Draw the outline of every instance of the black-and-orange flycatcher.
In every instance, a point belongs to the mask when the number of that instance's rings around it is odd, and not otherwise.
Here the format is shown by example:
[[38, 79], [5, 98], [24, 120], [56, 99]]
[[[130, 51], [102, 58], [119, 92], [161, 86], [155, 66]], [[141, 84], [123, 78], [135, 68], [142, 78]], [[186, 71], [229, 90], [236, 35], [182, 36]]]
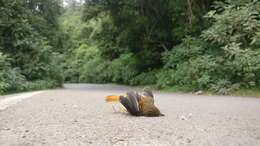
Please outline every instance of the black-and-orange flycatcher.
[[135, 92], [131, 91], [132, 92], [127, 92], [125, 96], [121, 95], [113, 95], [107, 96], [105, 100], [108, 102], [120, 102], [129, 113], [134, 116], [146, 116], [151, 117], [164, 116], [156, 106], [155, 107], [154, 100], [154, 96], [152, 92], [148, 90], [144, 90], [143, 94], [141, 95]]

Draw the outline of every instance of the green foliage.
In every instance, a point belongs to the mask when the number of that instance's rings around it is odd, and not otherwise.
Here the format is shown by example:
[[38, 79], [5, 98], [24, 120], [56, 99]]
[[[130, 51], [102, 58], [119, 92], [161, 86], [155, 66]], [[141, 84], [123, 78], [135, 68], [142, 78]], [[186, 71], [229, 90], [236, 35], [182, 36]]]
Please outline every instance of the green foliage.
[[[228, 94], [233, 90], [232, 87], [233, 87], [231, 82], [227, 80], [222, 79], [218, 80], [215, 84], [212, 85], [211, 89], [215, 92], [219, 94], [224, 94], [224, 95]], [[234, 86], [235, 88], [235, 85]], [[239, 85], [238, 86], [239, 88]]]
[[63, 32], [63, 43], [65, 51], [64, 54], [72, 50], [70, 49], [75, 49], [80, 46], [81, 42], [82, 44], [84, 39], [87, 38], [88, 32], [87, 32], [84, 30], [87, 25], [81, 22], [82, 9], [79, 7], [71, 9], [70, 7], [66, 9], [64, 13], [59, 19], [59, 23], [60, 27]]
[[142, 0], [138, 1], [120, 0], [122, 1], [108, 0], [102, 0], [96, 1], [86, 1], [83, 17], [87, 23], [90, 21], [101, 18], [101, 29], [93, 39], [98, 40], [99, 48], [103, 56], [110, 60], [115, 59], [126, 53], [135, 53], [139, 63], [138, 67], [140, 72], [149, 72], [149, 70], [162, 67], [161, 55], [164, 51], [179, 43], [186, 34], [197, 34], [201, 29], [205, 27], [207, 23], [201, 18], [207, 11], [212, 1], [203, 2], [198, 0], [190, 0], [186, 1], [176, 0], [171, 1], [159, 0], [152, 0], [148, 1]]
[[0, 93], [3, 93], [9, 91], [9, 92], [12, 91], [23, 91], [25, 88], [25, 86], [23, 85], [25, 81], [26, 81], [24, 76], [20, 73], [18, 69], [8, 69], [10, 70], [1, 71], [0, 74]]
[[173, 78], [172, 76], [174, 71], [173, 69], [165, 68], [161, 70], [160, 71], [157, 75], [156, 74], [157, 80], [156, 84], [157, 88], [161, 88], [159, 89], [165, 88], [171, 86], [173, 86], [173, 82], [172, 78]]
[[136, 76], [138, 72], [137, 71], [137, 60], [134, 54], [130, 53], [128, 54], [124, 54], [122, 55], [118, 58], [112, 61], [110, 66], [109, 71], [111, 73], [112, 77], [112, 82], [122, 83], [127, 84], [129, 84], [131, 79], [135, 76]]
[[221, 94], [227, 94], [237, 89], [244, 88], [258, 88], [260, 83], [259, 74], [260, 64], [259, 55], [260, 51], [259, 2], [255, 0], [238, 1], [232, 0], [226, 1], [216, 0], [213, 6], [213, 1], [189, 0], [185, 1], [179, 0], [166, 1], [158, 0], [145, 1], [145, 0], [136, 1], [120, 0], [93, 0], [85, 1], [85, 6], [80, 6], [68, 8], [61, 20], [62, 27], [65, 32], [68, 42], [65, 47], [68, 51], [66, 53], [67, 58], [64, 69], [65, 73], [66, 81], [79, 82], [104, 83], [112, 82], [116, 83], [134, 85], [148, 85], [155, 84], [160, 88], [170, 88], [190, 90], [194, 91], [199, 90], [209, 90]]
[[6, 73], [1, 73], [0, 84], [1, 85], [0, 88], [1, 93], [9, 92], [26, 91], [36, 90], [53, 88], [61, 85], [60, 84], [60, 83], [54, 80], [42, 80], [30, 81], [26, 81], [25, 77], [24, 76], [20, 74], [20, 72], [14, 69], [10, 70], [5, 72]]
[[60, 84], [54, 80], [34, 80], [36, 81], [26, 82], [23, 83], [24, 89], [23, 91], [29, 91], [33, 90], [48, 89], [58, 87], [60, 86]]
[[254, 88], [259, 87], [260, 55], [260, 49], [258, 37], [260, 30], [259, 7], [260, 3], [257, 1], [250, 1], [252, 2], [234, 3], [218, 3], [216, 7], [218, 11], [210, 11], [206, 16], [213, 20], [213, 25], [203, 32], [202, 39], [188, 38], [184, 39], [182, 43], [176, 47], [171, 51], [164, 53], [164, 69], [158, 76], [158, 87], [177, 86], [185, 86], [192, 90], [211, 90], [220, 94], [227, 94], [234, 90], [241, 88]]
[[[221, 3], [217, 6], [224, 10], [221, 12], [215, 12], [213, 11], [209, 12], [207, 16], [215, 21], [215, 23], [208, 30], [204, 31], [202, 37], [206, 40], [216, 43], [220, 46], [222, 46], [223, 51], [222, 58], [222, 72], [226, 74], [224, 79], [229, 81], [231, 85], [230, 86], [239, 84], [241, 87], [252, 88], [259, 86], [259, 80], [260, 62], [259, 58], [260, 48], [259, 42], [260, 22], [260, 13], [259, 9], [260, 3], [259, 1], [235, 2], [231, 1], [230, 3], [226, 4]], [[214, 35], [211, 34], [214, 33]]]
[[70, 82], [107, 83], [111, 82], [116, 83], [134, 85], [150, 85], [155, 84], [160, 88], [169, 88], [191, 90], [209, 90], [221, 94], [227, 94], [237, 89], [260, 88], [260, 16], [259, 12], [260, 4], [257, 0], [216, 0], [213, 6], [213, 0], [204, 1], [200, 0], [141, 0], [137, 1], [121, 0], [86, 0], [84, 5], [73, 0], [67, 1], [69, 5], [62, 10], [60, 0], [9, 0], [5, 2], [0, 0], [0, 53], [0, 92], [21, 91], [49, 88], [60, 86], [64, 80]]
[[23, 81], [24, 83], [26, 81], [24, 76], [22, 75], [21, 75], [20, 71], [16, 68], [11, 68], [10, 63], [10, 58], [7, 57], [9, 56], [4, 55], [0, 52], [0, 87], [0, 93], [3, 93], [7, 91], [11, 91], [22, 90], [24, 89], [23, 85]]
[[[183, 36], [190, 34], [198, 34], [200, 30], [206, 26], [202, 17], [209, 7], [212, 1], [206, 2], [200, 2], [200, 6], [194, 1], [189, 10], [187, 9], [188, 1], [183, 1], [177, 0], [171, 1], [153, 0], [148, 2], [141, 0], [140, 2], [123, 0], [124, 1], [104, 0], [96, 1], [85, 1], [84, 9], [82, 14], [82, 6], [69, 6], [66, 11], [61, 20], [62, 27], [69, 39], [67, 39], [69, 43], [66, 48], [68, 48], [68, 59], [64, 65], [66, 81], [77, 82], [95, 82], [102, 83], [111, 82], [135, 85], [155, 84], [157, 79], [157, 74], [162, 65], [162, 53], [181, 41]], [[84, 22], [79, 18], [81, 15]], [[182, 19], [186, 17], [189, 19]]]
[[0, 89], [1, 93], [11, 92], [26, 91], [36, 90], [52, 88], [61, 86], [63, 82], [63, 80], [59, 80], [56, 78], [47, 79], [41, 80], [27, 81], [24, 75], [22, 75], [20, 71], [17, 69], [9, 69], [11, 70], [7, 70], [4, 72], [0, 72]]
[[[61, 60], [58, 54], [62, 48], [59, 39], [59, 33], [57, 22], [57, 18], [60, 12], [60, 0], [14, 0], [4, 1], [0, 0], [0, 53], [1, 51], [0, 60], [5, 64], [1, 64], [0, 77], [0, 92], [12, 92], [30, 90], [27, 85], [38, 80], [42, 80], [42, 82], [50, 80], [52, 85], [59, 86], [62, 84], [63, 80], [61, 68], [57, 67]], [[46, 84], [43, 84], [37, 87], [43, 87], [43, 85], [50, 86]]]
[[105, 83], [110, 82], [110, 79], [109, 74], [110, 74], [108, 70], [109, 62], [106, 62], [108, 61], [101, 59], [103, 58], [97, 57], [99, 58], [95, 58], [95, 59], [88, 62], [83, 66], [82, 71], [80, 75], [79, 81], [81, 82], [96, 83]]
[[158, 75], [159, 79], [157, 83], [159, 87], [163, 87], [176, 85], [183, 86], [196, 89], [201, 88], [209, 88], [212, 78], [210, 75], [216, 70], [213, 69], [217, 67], [216, 61], [213, 56], [209, 55], [203, 55], [207, 50], [207, 45], [202, 40], [189, 37], [184, 39], [182, 44], [176, 47], [171, 51], [165, 53], [164, 55], [165, 69]]
[[156, 84], [157, 78], [157, 76], [156, 76], [158, 72], [158, 70], [154, 70], [149, 72], [144, 72], [139, 74], [131, 79], [129, 84], [132, 85], [152, 85]]
[[259, 47], [259, 38], [260, 26], [259, 17], [260, 19], [259, 12], [259, 2], [257, 1], [248, 2], [240, 4], [231, 1], [231, 3], [219, 3], [216, 5], [220, 11], [214, 10], [211, 11], [205, 16], [210, 19], [215, 23], [211, 26], [208, 30], [204, 31], [202, 37], [206, 40], [222, 45], [227, 45], [233, 43], [240, 44], [243, 48], [250, 47], [254, 48]]
[[[97, 61], [94, 61], [92, 60], [95, 60], [97, 56], [97, 50], [95, 46], [90, 47], [86, 44], [82, 44], [79, 48], [75, 49], [72, 53], [70, 59], [67, 59], [65, 65], [67, 65], [63, 68], [65, 68], [65, 80], [68, 81], [75, 82], [79, 82], [79, 80], [83, 81], [83, 79], [79, 79], [80, 77], [80, 75], [83, 71], [84, 70], [83, 67], [93, 63]], [[88, 63], [91, 61], [93, 61], [94, 62]]]
[[177, 65], [175, 64], [181, 63], [185, 60], [188, 60], [192, 58], [197, 58], [197, 57], [202, 55], [207, 51], [208, 45], [200, 39], [197, 39], [189, 36], [184, 39], [183, 38], [183, 43], [177, 46], [172, 50], [164, 53], [163, 56], [165, 67], [173, 68]]

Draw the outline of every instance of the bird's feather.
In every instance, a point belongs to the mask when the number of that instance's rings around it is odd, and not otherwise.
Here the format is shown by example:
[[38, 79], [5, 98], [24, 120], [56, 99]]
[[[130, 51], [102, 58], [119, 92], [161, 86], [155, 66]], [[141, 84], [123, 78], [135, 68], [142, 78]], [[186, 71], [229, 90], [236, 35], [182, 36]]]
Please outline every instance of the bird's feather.
[[120, 102], [127, 110], [130, 114], [136, 116], [140, 115], [140, 113], [137, 99], [134, 95], [133, 97], [132, 94], [127, 93], [127, 96], [126, 97], [122, 96], [120, 96]]
[[105, 102], [118, 102], [120, 100], [120, 96], [116, 95], [108, 95], [110, 96], [106, 96], [105, 100], [107, 101]]

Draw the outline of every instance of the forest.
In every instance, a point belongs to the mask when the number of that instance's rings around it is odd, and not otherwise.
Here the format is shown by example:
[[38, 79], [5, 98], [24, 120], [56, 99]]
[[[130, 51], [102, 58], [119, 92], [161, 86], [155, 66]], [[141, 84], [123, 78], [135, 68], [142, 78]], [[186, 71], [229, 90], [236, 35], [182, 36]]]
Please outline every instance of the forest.
[[135, 86], [149, 86], [159, 89], [169, 89], [186, 92], [205, 91], [217, 94], [230, 94], [235, 91], [244, 90], [260, 90], [260, 1], [256, 0], [6, 0], [0, 0], [0, 94], [62, 87], [63, 83], [111, 83]]

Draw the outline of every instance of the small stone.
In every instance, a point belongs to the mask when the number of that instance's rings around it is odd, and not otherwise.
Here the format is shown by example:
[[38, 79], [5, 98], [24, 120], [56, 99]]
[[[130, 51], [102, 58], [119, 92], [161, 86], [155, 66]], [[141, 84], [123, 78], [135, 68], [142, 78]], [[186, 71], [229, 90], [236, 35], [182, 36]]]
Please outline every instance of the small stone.
[[186, 141], [186, 143], [191, 143], [191, 139], [187, 138]]
[[23, 134], [22, 138], [26, 138], [25, 134], [24, 136]]
[[202, 95], [203, 93], [204, 92], [200, 90], [196, 92], [195, 91], [195, 95]]
[[190, 119], [192, 117], [192, 113], [189, 113], [188, 116]]
[[228, 146], [240, 146], [240, 144], [231, 144]]
[[10, 131], [9, 130], [11, 129], [9, 128], [4, 128], [2, 130]]
[[26, 133], [30, 132], [28, 131], [30, 130], [25, 130]]
[[187, 120], [187, 118], [183, 115], [179, 118], [182, 120]]

